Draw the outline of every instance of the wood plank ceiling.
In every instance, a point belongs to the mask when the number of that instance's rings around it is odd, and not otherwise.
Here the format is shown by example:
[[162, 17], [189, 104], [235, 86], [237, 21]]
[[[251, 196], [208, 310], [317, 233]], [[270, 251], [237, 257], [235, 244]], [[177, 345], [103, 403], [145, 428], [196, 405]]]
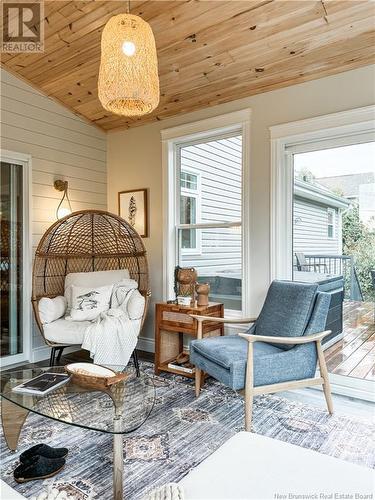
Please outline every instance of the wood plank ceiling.
[[9, 70], [105, 130], [130, 127], [286, 86], [318, 78], [374, 63], [374, 2], [357, 0], [261, 0], [231, 1], [219, 0], [131, 1], [131, 12], [140, 16], [151, 24], [155, 35], [158, 54], [161, 91], [160, 105], [153, 113], [138, 119], [131, 119], [110, 114], [102, 108], [97, 96], [97, 80], [100, 57], [100, 40], [103, 27], [111, 16], [126, 11], [126, 3], [121, 1], [54, 1], [45, 1], [45, 52], [40, 54], [2, 54], [2, 64]]

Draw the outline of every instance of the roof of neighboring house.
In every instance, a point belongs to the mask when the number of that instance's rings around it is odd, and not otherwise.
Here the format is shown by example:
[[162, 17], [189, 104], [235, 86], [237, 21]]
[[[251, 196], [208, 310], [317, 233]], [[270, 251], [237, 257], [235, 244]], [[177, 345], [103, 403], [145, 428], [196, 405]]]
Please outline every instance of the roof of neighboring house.
[[321, 185], [315, 181], [312, 183], [296, 179], [294, 183], [294, 192], [295, 196], [306, 199], [325, 205], [329, 207], [345, 209], [349, 207], [350, 201], [342, 197], [337, 195], [331, 191], [326, 187]]
[[365, 173], [361, 173], [344, 175], [327, 177], [319, 178], [318, 182], [328, 188], [338, 190], [342, 192], [343, 196], [348, 197], [359, 197], [359, 187], [364, 184], [370, 184], [375, 183], [375, 176], [374, 172], [367, 172]]

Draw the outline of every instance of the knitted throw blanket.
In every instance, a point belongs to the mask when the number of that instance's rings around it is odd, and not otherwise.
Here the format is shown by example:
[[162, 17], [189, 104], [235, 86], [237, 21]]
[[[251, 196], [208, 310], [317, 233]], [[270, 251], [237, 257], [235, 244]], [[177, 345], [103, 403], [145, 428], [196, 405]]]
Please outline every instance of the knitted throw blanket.
[[90, 351], [90, 356], [96, 364], [126, 366], [137, 343], [139, 333], [141, 324], [141, 319], [130, 319], [128, 314], [127, 305], [131, 295], [136, 291], [138, 284], [132, 280], [125, 280], [117, 285], [113, 292], [112, 297], [111, 307], [108, 311], [104, 312], [86, 329], [82, 344], [82, 348]]
[[145, 496], [142, 500], [184, 500], [183, 489], [179, 484], [175, 483], [169, 483], [155, 489]]

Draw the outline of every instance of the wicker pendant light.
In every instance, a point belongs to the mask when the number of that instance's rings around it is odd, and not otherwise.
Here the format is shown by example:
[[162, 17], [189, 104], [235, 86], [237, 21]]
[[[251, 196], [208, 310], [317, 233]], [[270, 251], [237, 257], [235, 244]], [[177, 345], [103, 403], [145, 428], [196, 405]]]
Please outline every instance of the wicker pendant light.
[[139, 17], [129, 13], [129, 2], [127, 13], [114, 16], [107, 23], [103, 30], [101, 44], [101, 59], [98, 84], [98, 95], [102, 105], [107, 110], [115, 114], [125, 116], [139, 116], [149, 113], [156, 108], [159, 102], [159, 86], [157, 56], [154, 36], [150, 25]]

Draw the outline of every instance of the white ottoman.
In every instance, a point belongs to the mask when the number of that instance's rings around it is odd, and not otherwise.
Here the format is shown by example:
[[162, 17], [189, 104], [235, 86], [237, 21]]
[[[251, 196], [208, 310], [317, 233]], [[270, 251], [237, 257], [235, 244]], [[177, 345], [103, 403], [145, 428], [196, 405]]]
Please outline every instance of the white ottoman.
[[25, 499], [25, 497], [17, 492], [6, 483], [4, 481], [0, 480], [0, 496], [1, 500], [18, 500]]
[[240, 432], [231, 438], [215, 452], [195, 468], [178, 483], [184, 488], [184, 500], [259, 500], [263, 499], [286, 500], [297, 497], [290, 495], [310, 495], [300, 498], [321, 499], [335, 499], [335, 494], [352, 496], [337, 496], [336, 498], [371, 499], [375, 489], [375, 474], [373, 470], [334, 458], [303, 448], [273, 439], [247, 432]]

